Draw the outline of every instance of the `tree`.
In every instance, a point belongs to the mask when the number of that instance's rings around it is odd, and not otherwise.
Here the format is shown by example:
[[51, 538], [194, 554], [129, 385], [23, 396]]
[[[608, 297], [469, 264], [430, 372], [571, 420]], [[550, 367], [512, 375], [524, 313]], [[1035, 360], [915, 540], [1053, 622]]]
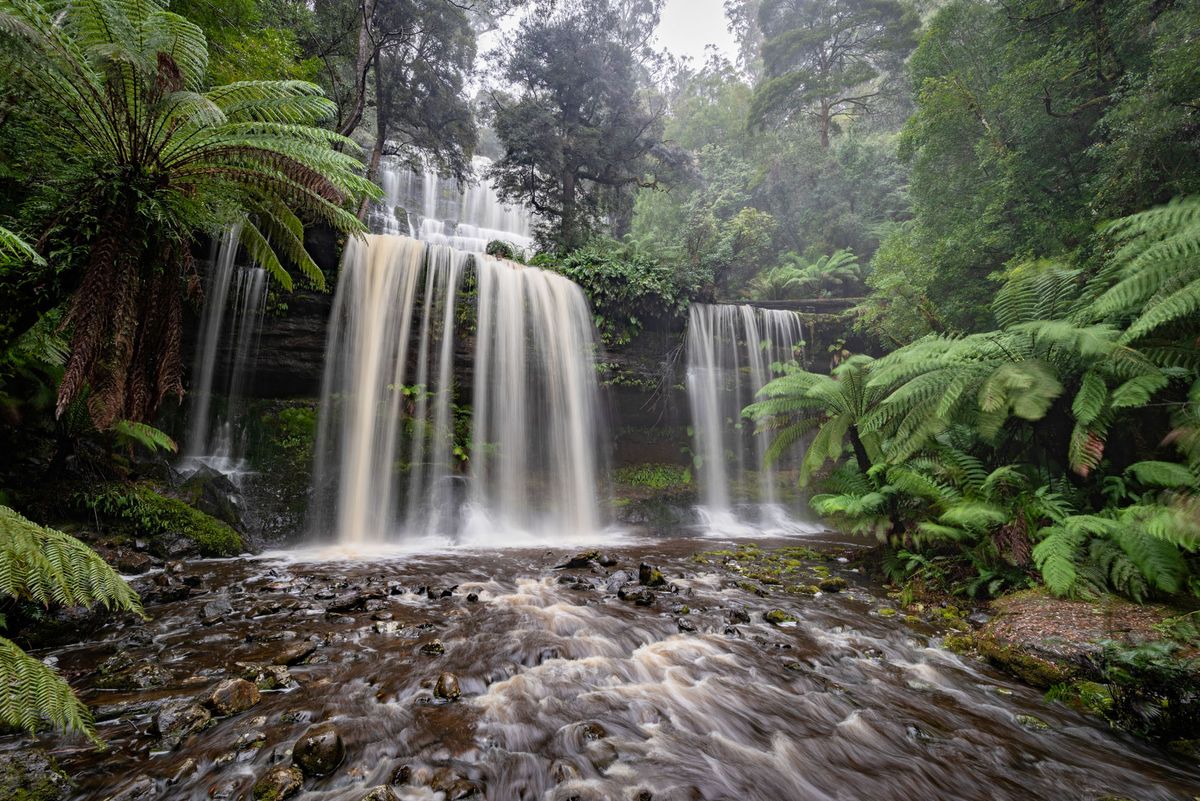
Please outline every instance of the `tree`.
[[764, 75], [756, 87], [750, 117], [752, 124], [763, 126], [769, 121], [804, 116], [815, 121], [822, 148], [828, 148], [837, 117], [868, 112], [881, 94], [877, 81], [885, 74], [896, 71], [915, 43], [913, 38], [918, 24], [916, 16], [898, 0], [762, 0], [758, 21], [764, 37], [762, 48]]
[[539, 234], [545, 243], [566, 251], [578, 247], [601, 225], [606, 215], [620, 210], [635, 187], [654, 187], [668, 169], [669, 154], [662, 140], [662, 107], [651, 107], [640, 87], [635, 37], [645, 26], [634, 25], [620, 2], [573, 3], [527, 16], [501, 57], [501, 74], [514, 90], [493, 92], [494, 128], [506, 151], [488, 173], [505, 201], [526, 203], [546, 222]]
[[19, 182], [7, 186], [48, 267], [4, 268], [30, 287], [27, 303], [7, 308], [6, 335], [20, 335], [48, 309], [70, 298], [64, 324], [70, 331], [71, 354], [58, 393], [58, 413], [85, 396], [96, 428], [103, 430], [119, 419], [148, 421], [168, 394], [182, 394], [180, 357], [183, 299], [199, 292], [191, 251], [197, 234], [237, 224], [246, 253], [286, 289], [293, 285], [284, 263], [291, 262], [317, 287], [325, 278], [303, 247], [303, 217], [351, 233], [362, 227], [342, 204], [380, 191], [361, 176], [361, 163], [349, 153], [354, 143], [316, 125], [333, 117], [334, 107], [314, 84], [294, 81], [241, 82], [203, 90], [208, 50], [199, 27], [151, 2], [71, 2], [54, 12], [31, 0], [0, 1], [0, 44], [8, 72], [6, 80], [23, 102], [8, 109], [10, 127], [37, 144], [37, 164], [23, 164]]

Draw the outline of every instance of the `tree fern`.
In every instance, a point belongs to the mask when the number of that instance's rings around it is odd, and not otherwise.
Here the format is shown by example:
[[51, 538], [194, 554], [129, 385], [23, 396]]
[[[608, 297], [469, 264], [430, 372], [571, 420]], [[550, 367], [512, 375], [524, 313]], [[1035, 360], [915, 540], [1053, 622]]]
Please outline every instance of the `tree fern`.
[[174, 439], [159, 429], [144, 423], [140, 423], [126, 420], [119, 420], [110, 428], [124, 444], [137, 444], [152, 452], [160, 450], [172, 452], [178, 452], [178, 446]]

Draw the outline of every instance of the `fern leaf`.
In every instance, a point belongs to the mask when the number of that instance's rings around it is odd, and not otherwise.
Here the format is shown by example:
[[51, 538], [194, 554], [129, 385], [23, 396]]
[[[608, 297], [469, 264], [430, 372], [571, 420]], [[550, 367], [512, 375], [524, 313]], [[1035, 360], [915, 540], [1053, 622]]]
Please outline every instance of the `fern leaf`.
[[103, 745], [96, 733], [91, 715], [61, 675], [45, 664], [31, 657], [11, 641], [0, 636], [0, 724], [34, 733], [45, 723], [59, 730], [83, 734], [95, 744]]

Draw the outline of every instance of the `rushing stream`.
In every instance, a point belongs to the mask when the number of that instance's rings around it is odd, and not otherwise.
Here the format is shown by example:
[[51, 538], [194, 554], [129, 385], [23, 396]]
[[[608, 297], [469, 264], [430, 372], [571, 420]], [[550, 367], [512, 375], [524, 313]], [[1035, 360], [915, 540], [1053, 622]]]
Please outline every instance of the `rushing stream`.
[[[104, 754], [63, 742], [56, 756], [79, 780], [75, 798], [250, 799], [252, 784], [274, 764], [287, 764], [292, 743], [314, 722], [332, 721], [346, 742], [346, 760], [325, 779], [308, 779], [297, 797], [303, 801], [358, 801], [372, 787], [388, 784], [399, 799], [599, 799], [815, 801], [945, 799], [1189, 799], [1200, 789], [1200, 772], [997, 674], [937, 647], [934, 629], [878, 614], [891, 603], [836, 561], [827, 564], [850, 581], [848, 592], [797, 595], [772, 586], [751, 587], [738, 575], [738, 556], [694, 553], [732, 547], [717, 540], [632, 541], [579, 568], [555, 569], [572, 554], [566, 550], [453, 551], [356, 560], [311, 553], [177, 565], [148, 582], [150, 621], [125, 627], [110, 623], [86, 641], [50, 655], [97, 710], [101, 732], [113, 748]], [[221, 678], [260, 669], [246, 663], [290, 664], [281, 689], [266, 691], [253, 707], [183, 738], [174, 750], [157, 733], [163, 712], [204, 697]], [[657, 565], [672, 586], [650, 589], [637, 584], [640, 563]], [[455, 673], [462, 698], [435, 698], [434, 685], [442, 673]], [[94, 690], [123, 676], [141, 677], [142, 690]], [[776, 608], [797, 619], [776, 627], [762, 617]], [[789, 570], [823, 570], [809, 561], [792, 561]]]

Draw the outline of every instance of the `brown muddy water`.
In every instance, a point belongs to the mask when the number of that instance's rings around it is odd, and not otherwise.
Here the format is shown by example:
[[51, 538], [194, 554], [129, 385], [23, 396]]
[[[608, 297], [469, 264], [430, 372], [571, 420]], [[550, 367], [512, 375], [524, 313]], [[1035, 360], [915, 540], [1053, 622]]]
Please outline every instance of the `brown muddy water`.
[[[763, 596], [727, 569], [692, 559], [694, 553], [729, 546], [713, 539], [677, 539], [613, 547], [604, 552], [614, 564], [555, 570], [573, 552], [562, 549], [444, 552], [362, 560], [270, 557], [189, 563], [150, 581], [149, 622], [110, 623], [85, 642], [47, 653], [95, 710], [110, 750], [100, 754], [71, 739], [42, 740], [77, 781], [76, 799], [250, 799], [256, 778], [291, 759], [292, 745], [311, 724], [331, 721], [345, 741], [346, 758], [328, 777], [307, 779], [296, 798], [306, 801], [358, 801], [373, 787], [389, 784], [397, 799], [740, 801], [975, 799], [1190, 799], [1200, 793], [1200, 770], [1055, 703], [977, 663], [939, 648], [935, 630], [877, 613], [890, 604], [880, 591], [835, 561], [832, 568], [851, 582], [848, 592], [803, 596], [768, 587]], [[174, 745], [158, 733], [168, 712], [207, 696], [220, 680], [254, 669], [244, 663], [289, 664], [283, 683], [241, 714], [219, 717]], [[673, 587], [645, 590], [636, 584], [641, 561], [658, 566]], [[462, 696], [449, 702], [434, 696], [442, 673], [455, 673]], [[776, 627], [762, 617], [779, 608], [797, 619]], [[27, 747], [30, 741], [7, 737], [0, 750]]]

